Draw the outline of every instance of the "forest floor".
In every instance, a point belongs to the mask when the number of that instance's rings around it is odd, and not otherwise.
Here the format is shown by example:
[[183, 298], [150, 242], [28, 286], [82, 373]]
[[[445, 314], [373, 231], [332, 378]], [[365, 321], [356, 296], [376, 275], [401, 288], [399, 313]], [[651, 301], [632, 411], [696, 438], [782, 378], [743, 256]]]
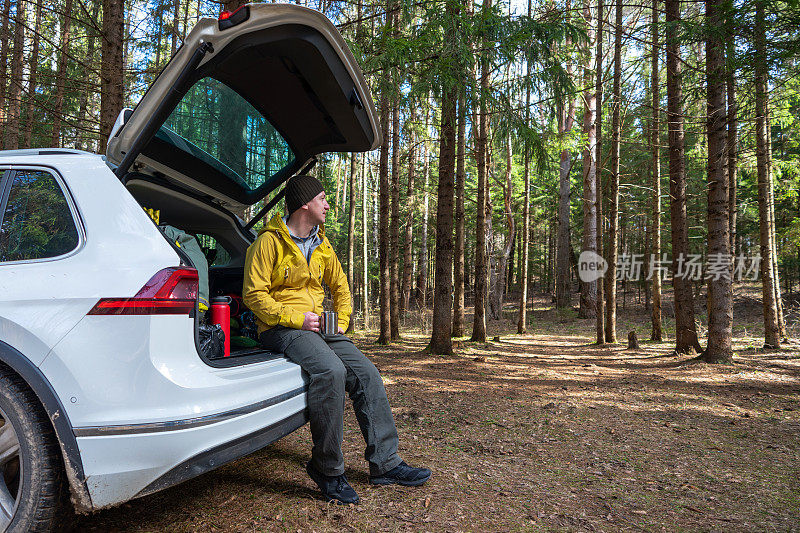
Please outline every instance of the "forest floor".
[[[434, 531], [739, 531], [800, 530], [800, 345], [791, 342], [783, 351], [761, 351], [758, 291], [741, 291], [737, 298], [735, 365], [714, 367], [673, 353], [672, 342], [648, 343], [650, 314], [632, 304], [619, 313], [618, 329], [621, 344], [630, 330], [637, 330], [642, 348], [628, 351], [625, 344], [594, 346], [594, 321], [557, 315], [543, 297], [535, 301], [528, 335], [516, 335], [514, 311], [509, 305], [506, 320], [490, 324], [490, 343], [459, 342], [452, 357], [425, 354], [426, 337], [404, 330], [403, 341], [387, 348], [374, 345], [374, 334], [353, 337], [382, 372], [398, 426], [402, 456], [411, 464], [429, 466], [434, 471], [430, 482], [419, 488], [369, 486], [360, 433], [351, 409], [346, 413], [344, 450], [348, 478], [361, 496], [361, 505], [345, 507], [324, 503], [304, 470], [311, 446], [308, 425], [261, 451], [168, 490], [78, 520], [79, 531]], [[798, 317], [789, 309], [791, 335], [800, 336]]]

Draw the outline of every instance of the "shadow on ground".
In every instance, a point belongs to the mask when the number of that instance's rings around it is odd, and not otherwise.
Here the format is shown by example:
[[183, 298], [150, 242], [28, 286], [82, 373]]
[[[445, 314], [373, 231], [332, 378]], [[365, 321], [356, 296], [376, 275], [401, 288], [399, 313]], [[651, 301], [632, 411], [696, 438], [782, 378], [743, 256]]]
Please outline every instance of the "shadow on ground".
[[800, 456], [800, 353], [796, 347], [778, 353], [747, 349], [738, 354], [734, 366], [716, 367], [673, 355], [670, 343], [644, 343], [641, 350], [629, 351], [622, 346], [592, 346], [590, 333], [560, 330], [562, 324], [543, 313], [534, 317], [544, 335], [501, 335], [499, 341], [480, 344], [460, 342], [453, 356], [432, 356], [423, 352], [426, 339], [408, 334], [406, 341], [386, 348], [373, 345], [370, 338], [356, 338], [384, 375], [401, 437], [401, 453], [407, 461], [430, 466], [435, 472], [429, 484], [415, 489], [369, 486], [359, 429], [350, 409], [347, 414], [344, 449], [349, 477], [363, 500], [358, 507], [337, 507], [320, 501], [303, 468], [311, 446], [307, 426], [259, 452], [169, 490], [79, 520], [80, 531], [375, 531], [638, 530], [788, 530], [800, 528]]

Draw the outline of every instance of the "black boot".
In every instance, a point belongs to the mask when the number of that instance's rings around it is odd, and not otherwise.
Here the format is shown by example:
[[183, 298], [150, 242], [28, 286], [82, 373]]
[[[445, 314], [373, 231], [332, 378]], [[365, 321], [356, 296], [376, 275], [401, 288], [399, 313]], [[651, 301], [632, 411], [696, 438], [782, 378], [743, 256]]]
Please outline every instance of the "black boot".
[[327, 476], [319, 472], [312, 466], [310, 461], [306, 466], [306, 471], [311, 478], [317, 485], [325, 498], [329, 501], [335, 501], [340, 504], [359, 503], [359, 497], [355, 491], [348, 482], [344, 474], [336, 476]]
[[419, 468], [411, 467], [403, 461], [395, 468], [383, 474], [376, 476], [371, 476], [369, 481], [373, 484], [380, 485], [398, 484], [406, 486], [417, 486], [426, 482], [431, 477], [431, 471], [426, 468]]

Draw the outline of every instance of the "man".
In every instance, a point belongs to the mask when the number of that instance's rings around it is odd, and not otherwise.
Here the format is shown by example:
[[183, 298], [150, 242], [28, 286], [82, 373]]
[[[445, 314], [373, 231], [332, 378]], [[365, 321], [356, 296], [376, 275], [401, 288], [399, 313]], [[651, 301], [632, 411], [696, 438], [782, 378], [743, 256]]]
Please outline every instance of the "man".
[[[408, 466], [397, 454], [398, 436], [382, 380], [376, 368], [343, 333], [348, 324], [351, 309], [349, 288], [343, 269], [321, 227], [328, 209], [322, 184], [313, 176], [299, 175], [290, 179], [285, 187], [286, 216], [275, 215], [261, 231], [255, 242], [248, 248], [245, 261], [243, 295], [244, 304], [256, 314], [261, 344], [269, 350], [285, 354], [287, 358], [300, 365], [309, 376], [308, 405], [313, 446], [311, 459], [306, 466], [307, 472], [326, 498], [343, 504], [359, 502], [358, 495], [346, 480], [341, 448], [345, 391], [349, 394], [366, 444], [365, 458], [369, 463], [371, 483], [416, 486], [426, 482], [431, 474], [430, 470]], [[320, 335], [320, 316], [324, 295], [323, 282], [329, 286], [338, 318], [338, 334], [324, 338]]]

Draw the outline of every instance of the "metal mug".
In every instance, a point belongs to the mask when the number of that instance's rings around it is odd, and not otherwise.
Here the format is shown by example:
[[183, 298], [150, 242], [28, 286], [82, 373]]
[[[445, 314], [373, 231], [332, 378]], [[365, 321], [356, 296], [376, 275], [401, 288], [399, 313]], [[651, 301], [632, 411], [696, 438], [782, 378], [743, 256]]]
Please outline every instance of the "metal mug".
[[334, 311], [324, 311], [321, 315], [320, 333], [324, 336], [334, 335], [338, 334], [338, 313]]

